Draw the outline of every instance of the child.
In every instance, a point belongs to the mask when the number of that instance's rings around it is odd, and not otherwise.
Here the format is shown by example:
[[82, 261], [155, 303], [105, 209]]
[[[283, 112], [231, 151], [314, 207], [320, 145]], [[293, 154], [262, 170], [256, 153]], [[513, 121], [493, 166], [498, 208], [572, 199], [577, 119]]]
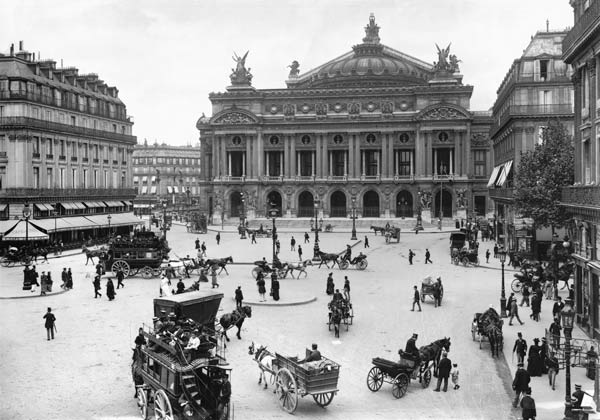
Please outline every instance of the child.
[[459, 377], [459, 371], [457, 367], [457, 363], [454, 363], [453, 366], [451, 373], [452, 382], [454, 385], [454, 390], [458, 390], [460, 387], [459, 383], [458, 385]]

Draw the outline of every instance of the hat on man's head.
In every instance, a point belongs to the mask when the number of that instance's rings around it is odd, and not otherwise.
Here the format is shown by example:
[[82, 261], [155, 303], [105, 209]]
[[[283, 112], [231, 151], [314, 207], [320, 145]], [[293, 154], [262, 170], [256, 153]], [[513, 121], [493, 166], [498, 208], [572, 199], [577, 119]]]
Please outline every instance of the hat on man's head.
[[159, 320], [159, 318], [157, 317], [153, 317], [152, 319], [154, 322]]
[[533, 341], [537, 343], [540, 341], [539, 338], [534, 338]]
[[312, 349], [317, 349], [317, 344], [315, 343], [312, 344]]
[[543, 337], [542, 340], [542, 342], [546, 342], [547, 341], [545, 337]]
[[417, 333], [413, 333], [412, 336], [412, 337], [417, 338], [418, 336], [418, 334]]
[[581, 390], [581, 385], [577, 384], [575, 386], [576, 391], [577, 390]]
[[166, 314], [166, 310], [163, 309], [159, 311], [161, 312], [159, 313]]

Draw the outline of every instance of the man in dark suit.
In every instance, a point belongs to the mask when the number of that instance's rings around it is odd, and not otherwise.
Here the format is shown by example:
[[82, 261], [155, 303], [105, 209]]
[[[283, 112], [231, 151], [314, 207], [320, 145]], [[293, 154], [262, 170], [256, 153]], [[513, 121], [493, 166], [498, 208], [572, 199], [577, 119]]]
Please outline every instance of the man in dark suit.
[[448, 383], [448, 379], [452, 368], [452, 364], [451, 360], [447, 357], [447, 353], [444, 351], [442, 354], [442, 358], [439, 363], [438, 370], [438, 377], [437, 386], [434, 392], [440, 392], [440, 386], [443, 379], [444, 385], [443, 392], [447, 392]]
[[523, 339], [522, 334], [521, 332], [518, 332], [518, 337], [513, 347], [513, 353], [517, 353], [517, 359], [518, 363], [522, 363], [527, 352], [527, 344], [525, 339]]
[[515, 399], [512, 406], [516, 408], [519, 402], [520, 395], [528, 390], [530, 381], [530, 374], [522, 367], [524, 366], [522, 362], [518, 363], [518, 368], [515, 375], [513, 382], [512, 387], [515, 392]]
[[553, 318], [558, 318], [559, 322], [560, 320], [560, 313], [562, 309], [563, 309], [565, 305], [563, 301], [562, 303], [562, 297], [559, 296], [557, 301], [554, 303], [552, 312], [553, 314]]

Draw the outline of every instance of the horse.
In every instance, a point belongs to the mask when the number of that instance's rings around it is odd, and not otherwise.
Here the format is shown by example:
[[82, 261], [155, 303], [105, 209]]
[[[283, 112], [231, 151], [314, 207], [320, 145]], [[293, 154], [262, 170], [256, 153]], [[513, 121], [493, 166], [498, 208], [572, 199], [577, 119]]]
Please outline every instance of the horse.
[[[274, 381], [273, 368], [273, 362], [275, 359], [275, 355], [268, 350], [267, 350], [266, 346], [261, 345], [256, 348], [254, 341], [249, 347], [249, 355], [254, 355], [254, 359], [257, 363], [260, 370], [259, 379], [258, 384], [261, 384], [264, 379], [264, 389], [267, 389], [269, 381], [272, 385]], [[268, 382], [265, 373], [267, 371], [270, 375]]]
[[47, 256], [49, 252], [47, 248], [39, 247], [38, 249], [37, 247], [32, 250], [32, 254], [33, 260], [36, 264], [37, 262], [37, 258], [39, 257], [43, 257], [44, 259], [43, 263], [44, 262], [48, 263], [48, 261]]
[[496, 356], [499, 357], [499, 351], [502, 351], [503, 347], [503, 335], [501, 327], [495, 324], [491, 323], [484, 327], [484, 334], [488, 337], [491, 349], [492, 357]]
[[226, 333], [229, 328], [236, 326], [238, 330], [236, 335], [238, 339], [241, 339], [241, 328], [246, 317], [251, 318], [252, 312], [252, 308], [249, 306], [243, 306], [240, 310], [236, 309], [232, 312], [224, 315], [220, 318], [219, 322], [222, 328], [222, 336], [228, 341], [230, 341]]
[[434, 372], [434, 376], [438, 377], [437, 376], [437, 372], [440, 358], [441, 358], [442, 351], [450, 351], [450, 338], [446, 337], [435, 341], [428, 345], [419, 348], [419, 353], [421, 361], [426, 367], [430, 361], [433, 362]]
[[333, 263], [331, 267], [332, 268], [337, 264], [339, 265], [338, 258], [339, 260], [339, 254], [333, 253], [326, 253], [319, 251], [318, 254], [321, 260], [321, 261], [318, 267], [319, 268], [321, 267], [324, 262], [326, 266], [325, 267], [330, 268], [328, 264], [331, 260]]
[[227, 275], [229, 275], [229, 274], [226, 268], [227, 263], [233, 263], [233, 259], [230, 255], [229, 257], [216, 259], [207, 259], [204, 263], [204, 267], [212, 267], [216, 266], [221, 268], [221, 269], [218, 274], [220, 274], [224, 269]]
[[301, 262], [290, 262], [286, 263], [286, 272], [284, 277], [287, 276], [288, 272], [291, 274], [292, 278], [294, 278], [293, 274], [294, 270], [299, 271], [297, 279], [298, 277], [299, 279], [300, 274], [304, 273], [306, 278], [307, 275], [306, 268], [309, 265], [313, 266], [313, 264], [311, 259], [307, 259]]
[[98, 257], [96, 258], [100, 259], [104, 256], [105, 252], [104, 250], [91, 250], [84, 246], [83, 248], [82, 246], [82, 253], [86, 253], [86, 266], [91, 259], [92, 265], [94, 265], [94, 262], [93, 257]]
[[374, 231], [375, 236], [377, 236], [377, 232], [380, 232], [381, 236], [382, 235], [386, 232], [386, 228], [384, 227], [375, 226], [371, 225], [370, 228], [370, 229]]
[[331, 311], [329, 314], [329, 318], [330, 324], [333, 324], [334, 328], [334, 334], [336, 338], [339, 338], [340, 325], [343, 317], [342, 310], [340, 307], [336, 306], [331, 306]]

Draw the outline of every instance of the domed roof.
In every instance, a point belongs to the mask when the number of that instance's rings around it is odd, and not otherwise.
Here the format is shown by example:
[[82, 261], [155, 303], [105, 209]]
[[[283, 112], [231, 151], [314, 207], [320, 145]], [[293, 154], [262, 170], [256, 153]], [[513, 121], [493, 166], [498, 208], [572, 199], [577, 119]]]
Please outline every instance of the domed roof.
[[425, 85], [432, 78], [434, 73], [432, 65], [400, 52], [379, 43], [378, 28], [375, 24], [373, 14], [371, 16], [369, 24], [365, 29], [367, 35], [363, 39], [363, 43], [354, 46], [353, 50], [318, 67], [294, 78], [290, 78], [287, 82], [289, 88], [327, 88], [359, 86], [363, 87], [382, 86], [402, 86]]

